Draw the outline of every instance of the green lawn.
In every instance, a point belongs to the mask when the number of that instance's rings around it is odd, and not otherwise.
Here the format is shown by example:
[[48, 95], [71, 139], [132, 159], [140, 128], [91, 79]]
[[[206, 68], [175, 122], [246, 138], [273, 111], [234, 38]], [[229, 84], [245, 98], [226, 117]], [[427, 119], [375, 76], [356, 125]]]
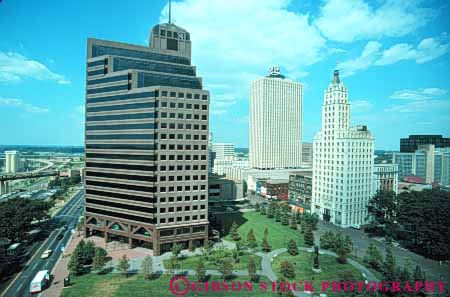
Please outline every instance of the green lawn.
[[[314, 283], [313, 284], [314, 292], [320, 292], [322, 284], [322, 281], [327, 282], [342, 280], [363, 280], [362, 275], [358, 269], [349, 264], [341, 264], [337, 263], [336, 258], [331, 256], [321, 254], [319, 257], [321, 272], [317, 273], [312, 270], [313, 257], [314, 253], [301, 252], [296, 256], [292, 256], [287, 253], [279, 254], [274, 260], [272, 264], [273, 270], [279, 279], [282, 276], [280, 272], [280, 262], [287, 261], [293, 264], [295, 268], [295, 276], [292, 280], [302, 280]], [[333, 296], [330, 288], [330, 291], [326, 292], [327, 296]]]
[[[212, 257], [207, 261], [204, 256], [196, 255], [198, 256], [194, 256], [186, 258], [182, 261], [182, 269], [195, 269], [200, 258], [202, 260], [207, 270], [218, 270], [218, 268], [214, 262]], [[243, 255], [239, 256], [239, 262], [234, 263], [233, 270], [247, 270], [247, 265], [250, 257], [254, 257], [258, 269], [260, 269], [261, 259], [259, 256], [247, 253], [243, 253]], [[170, 266], [170, 260], [164, 260], [164, 266], [167, 270]], [[181, 264], [179, 264], [179, 268], [181, 268]], [[214, 251], [212, 254], [214, 255]]]
[[[127, 278], [116, 275], [109, 274], [105, 275], [99, 275], [91, 273], [73, 279], [74, 284], [70, 287], [63, 290], [61, 297], [145, 297], [152, 296], [165, 297], [174, 296], [169, 290], [171, 275], [163, 275], [156, 279], [152, 280], [145, 280], [140, 276], [135, 275]], [[242, 291], [238, 292], [194, 292], [190, 292], [184, 296], [237, 296], [241, 297], [264, 296], [278, 296], [274, 293], [259, 292], [259, 284], [253, 284], [253, 292], [247, 292]], [[248, 277], [235, 277], [232, 281], [228, 282], [231, 288], [231, 282], [241, 282], [248, 281]], [[214, 276], [208, 281], [221, 281], [220, 277]], [[261, 280], [269, 284], [269, 280], [262, 276]], [[196, 281], [195, 277], [187, 277], [192, 281]], [[180, 286], [181, 290], [184, 287]]]
[[[232, 214], [228, 214], [222, 218], [229, 229], [234, 220], [239, 225], [238, 232], [242, 239], [246, 240], [249, 230], [253, 228], [256, 239], [260, 248], [264, 234], [265, 227], [268, 229], [268, 240], [273, 249], [287, 247], [287, 242], [291, 239], [296, 240], [299, 246], [304, 246], [303, 237], [299, 230], [294, 230], [287, 226], [283, 225], [279, 222], [276, 222], [275, 219], [271, 219], [264, 215], [262, 215], [258, 212], [245, 212], [247, 213]], [[232, 241], [231, 236], [228, 234], [224, 239]]]

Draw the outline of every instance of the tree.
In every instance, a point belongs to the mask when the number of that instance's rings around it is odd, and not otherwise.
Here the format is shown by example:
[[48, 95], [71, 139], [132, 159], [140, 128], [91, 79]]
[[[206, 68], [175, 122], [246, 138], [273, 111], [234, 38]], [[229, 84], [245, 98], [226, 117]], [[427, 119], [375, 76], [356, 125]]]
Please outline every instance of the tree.
[[275, 212], [275, 204], [272, 202], [271, 202], [268, 207], [267, 213], [267, 217], [270, 218], [274, 218]]
[[262, 215], [266, 215], [267, 211], [266, 213], [266, 207], [261, 207], [260, 214]]
[[303, 224], [303, 220], [307, 226], [308, 224], [312, 229], [313, 230], [317, 230], [317, 226], [319, 219], [318, 215], [315, 213], [312, 214], [308, 213], [304, 213], [302, 217], [302, 222]]
[[383, 256], [376, 246], [372, 243], [371, 243], [366, 251], [366, 254], [364, 258], [364, 262], [366, 263], [372, 268], [378, 271], [381, 271], [382, 266], [383, 262]]
[[80, 275], [83, 271], [83, 266], [82, 262], [83, 258], [82, 253], [82, 247], [79, 243], [72, 253], [68, 264], [68, 269], [71, 275], [75, 275], [76, 276]]
[[277, 207], [275, 210], [275, 220], [276, 222], [280, 222], [281, 220], [281, 211], [280, 207]]
[[267, 237], [269, 233], [268, 229], [269, 228], [265, 227], [264, 232], [264, 236]]
[[304, 241], [306, 246], [310, 247], [314, 245], [314, 235], [311, 226], [307, 225], [306, 228], [304, 235]]
[[240, 236], [237, 230], [238, 228], [238, 226], [236, 222], [233, 222], [231, 227], [230, 230], [230, 234], [231, 236], [234, 241], [238, 241], [240, 240]]
[[122, 275], [126, 277], [128, 276], [128, 271], [130, 266], [129, 262], [129, 258], [125, 255], [123, 255], [119, 260], [116, 268], [117, 268]]
[[289, 214], [287, 213], [283, 213], [282, 216], [281, 221], [282, 225], [288, 225], [289, 223]]
[[424, 281], [425, 279], [425, 277], [424, 273], [419, 265], [416, 265], [413, 275], [414, 280], [417, 281]]
[[94, 242], [90, 240], [85, 243], [82, 250], [82, 254], [83, 262], [81, 262], [85, 265], [88, 265], [92, 263], [95, 255], [95, 246]]
[[172, 254], [176, 257], [179, 257], [180, 254], [183, 249], [183, 246], [180, 244], [175, 243], [175, 245], [174, 243], [171, 249]]
[[259, 203], [256, 203], [255, 206], [255, 211], [258, 212], [259, 212], [261, 208], [260, 207]]
[[297, 228], [297, 222], [295, 218], [295, 216], [292, 216], [290, 220], [290, 228], [296, 230]]
[[206, 270], [205, 268], [203, 259], [199, 258], [196, 264], [195, 271], [196, 271], [197, 279], [200, 282], [202, 282], [206, 280]]
[[385, 260], [383, 264], [383, 273], [386, 281], [387, 280], [396, 280], [396, 271], [397, 273], [396, 266], [396, 261], [391, 248], [387, 246], [386, 251], [386, 253]]
[[255, 261], [253, 257], [250, 257], [249, 261], [248, 262], [247, 267], [248, 273], [252, 282], [256, 282], [259, 281], [259, 277], [257, 274], [257, 269]]
[[347, 262], [347, 258], [348, 254], [352, 251], [352, 247], [353, 245], [351, 240], [349, 236], [344, 237], [340, 234], [336, 234], [336, 242], [335, 251], [338, 255], [337, 259], [338, 263], [342, 263], [342, 264]]
[[284, 277], [289, 278], [291, 279], [295, 277], [295, 271], [294, 267], [291, 263], [287, 261], [283, 261], [280, 265], [280, 272]]
[[335, 248], [336, 242], [336, 238], [333, 232], [331, 231], [326, 231], [320, 238], [320, 247], [323, 249], [327, 249], [332, 250]]
[[297, 223], [297, 224], [301, 224], [302, 220], [302, 214], [300, 212], [296, 212], [295, 215], [295, 219]]
[[146, 256], [143, 260], [140, 267], [140, 272], [143, 276], [145, 280], [146, 279], [148, 280], [152, 278], [153, 274], [153, 261], [151, 256]]
[[297, 244], [294, 239], [290, 239], [288, 243], [288, 248], [287, 246], [288, 252], [289, 254], [293, 256], [298, 255], [298, 249]]
[[267, 237], [265, 234], [262, 242], [262, 250], [265, 252], [270, 252], [272, 248], [268, 241]]
[[255, 248], [257, 245], [256, 239], [254, 233], [253, 228], [251, 228], [248, 233], [247, 236], [247, 242], [249, 247], [251, 248]]
[[393, 236], [394, 229], [394, 225], [397, 219], [398, 210], [399, 204], [397, 199], [397, 195], [392, 191], [378, 190], [374, 197], [370, 199], [367, 206], [368, 212], [368, 218], [371, 220], [369, 230], [381, 230], [382, 234], [385, 234], [391, 237]]
[[106, 257], [107, 255], [107, 254], [106, 250], [100, 247], [96, 247], [95, 250], [95, 252], [93, 260], [93, 269], [99, 272], [101, 272], [107, 261]]
[[233, 269], [233, 264], [231, 260], [232, 259], [226, 258], [221, 261], [219, 266], [218, 269], [221, 274], [222, 272], [223, 280], [230, 278], [228, 277], [231, 277]]

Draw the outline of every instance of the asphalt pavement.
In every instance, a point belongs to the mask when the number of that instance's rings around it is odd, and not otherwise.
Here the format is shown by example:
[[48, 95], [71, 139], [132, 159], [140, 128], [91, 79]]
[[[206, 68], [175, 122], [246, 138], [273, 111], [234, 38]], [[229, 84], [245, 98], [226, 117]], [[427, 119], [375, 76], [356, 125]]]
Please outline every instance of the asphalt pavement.
[[[62, 248], [66, 246], [69, 240], [72, 230], [76, 228], [78, 221], [84, 210], [84, 191], [80, 190], [57, 212], [53, 219], [58, 219], [62, 222], [61, 225], [51, 232], [47, 240], [43, 242], [37, 251], [27, 263], [22, 272], [18, 274], [1, 296], [2, 297], [24, 297], [31, 296], [29, 292], [30, 283], [38, 272], [42, 270], [47, 270], [51, 271], [57, 262], [62, 253]], [[41, 256], [44, 251], [49, 249], [53, 251], [49, 258], [45, 259], [41, 259]], [[57, 237], [61, 234], [65, 235], [62, 239], [58, 240]], [[34, 296], [39, 296], [41, 294], [33, 295]], [[66, 229], [62, 228], [67, 225]]]

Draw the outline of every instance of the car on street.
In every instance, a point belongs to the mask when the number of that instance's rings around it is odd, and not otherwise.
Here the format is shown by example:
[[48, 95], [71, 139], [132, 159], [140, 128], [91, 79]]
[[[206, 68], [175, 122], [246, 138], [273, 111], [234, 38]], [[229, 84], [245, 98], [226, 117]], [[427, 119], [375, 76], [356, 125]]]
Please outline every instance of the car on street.
[[64, 235], [65, 234], [59, 234], [56, 239], [59, 240], [63, 239]]
[[41, 256], [41, 259], [46, 259], [51, 255], [52, 251], [53, 250], [48, 249], [50, 250], [45, 250]]

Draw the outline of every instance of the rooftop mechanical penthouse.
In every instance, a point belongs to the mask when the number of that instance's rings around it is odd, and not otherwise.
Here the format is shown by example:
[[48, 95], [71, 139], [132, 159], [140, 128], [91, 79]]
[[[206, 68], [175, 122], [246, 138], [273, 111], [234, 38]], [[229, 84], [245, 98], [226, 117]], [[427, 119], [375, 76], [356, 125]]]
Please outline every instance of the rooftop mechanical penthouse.
[[85, 144], [86, 154], [86, 205], [85, 222], [86, 236], [96, 235], [104, 237], [105, 242], [116, 240], [128, 243], [130, 247], [143, 246], [152, 249], [154, 256], [169, 250], [176, 241], [187, 249], [206, 244], [208, 232], [207, 204], [208, 200], [208, 136], [209, 92], [202, 89], [202, 79], [196, 76], [196, 67], [191, 65], [191, 45], [190, 34], [185, 30], [169, 22], [155, 26], [151, 31], [149, 47], [96, 39], [88, 39], [87, 53], [86, 122]]

